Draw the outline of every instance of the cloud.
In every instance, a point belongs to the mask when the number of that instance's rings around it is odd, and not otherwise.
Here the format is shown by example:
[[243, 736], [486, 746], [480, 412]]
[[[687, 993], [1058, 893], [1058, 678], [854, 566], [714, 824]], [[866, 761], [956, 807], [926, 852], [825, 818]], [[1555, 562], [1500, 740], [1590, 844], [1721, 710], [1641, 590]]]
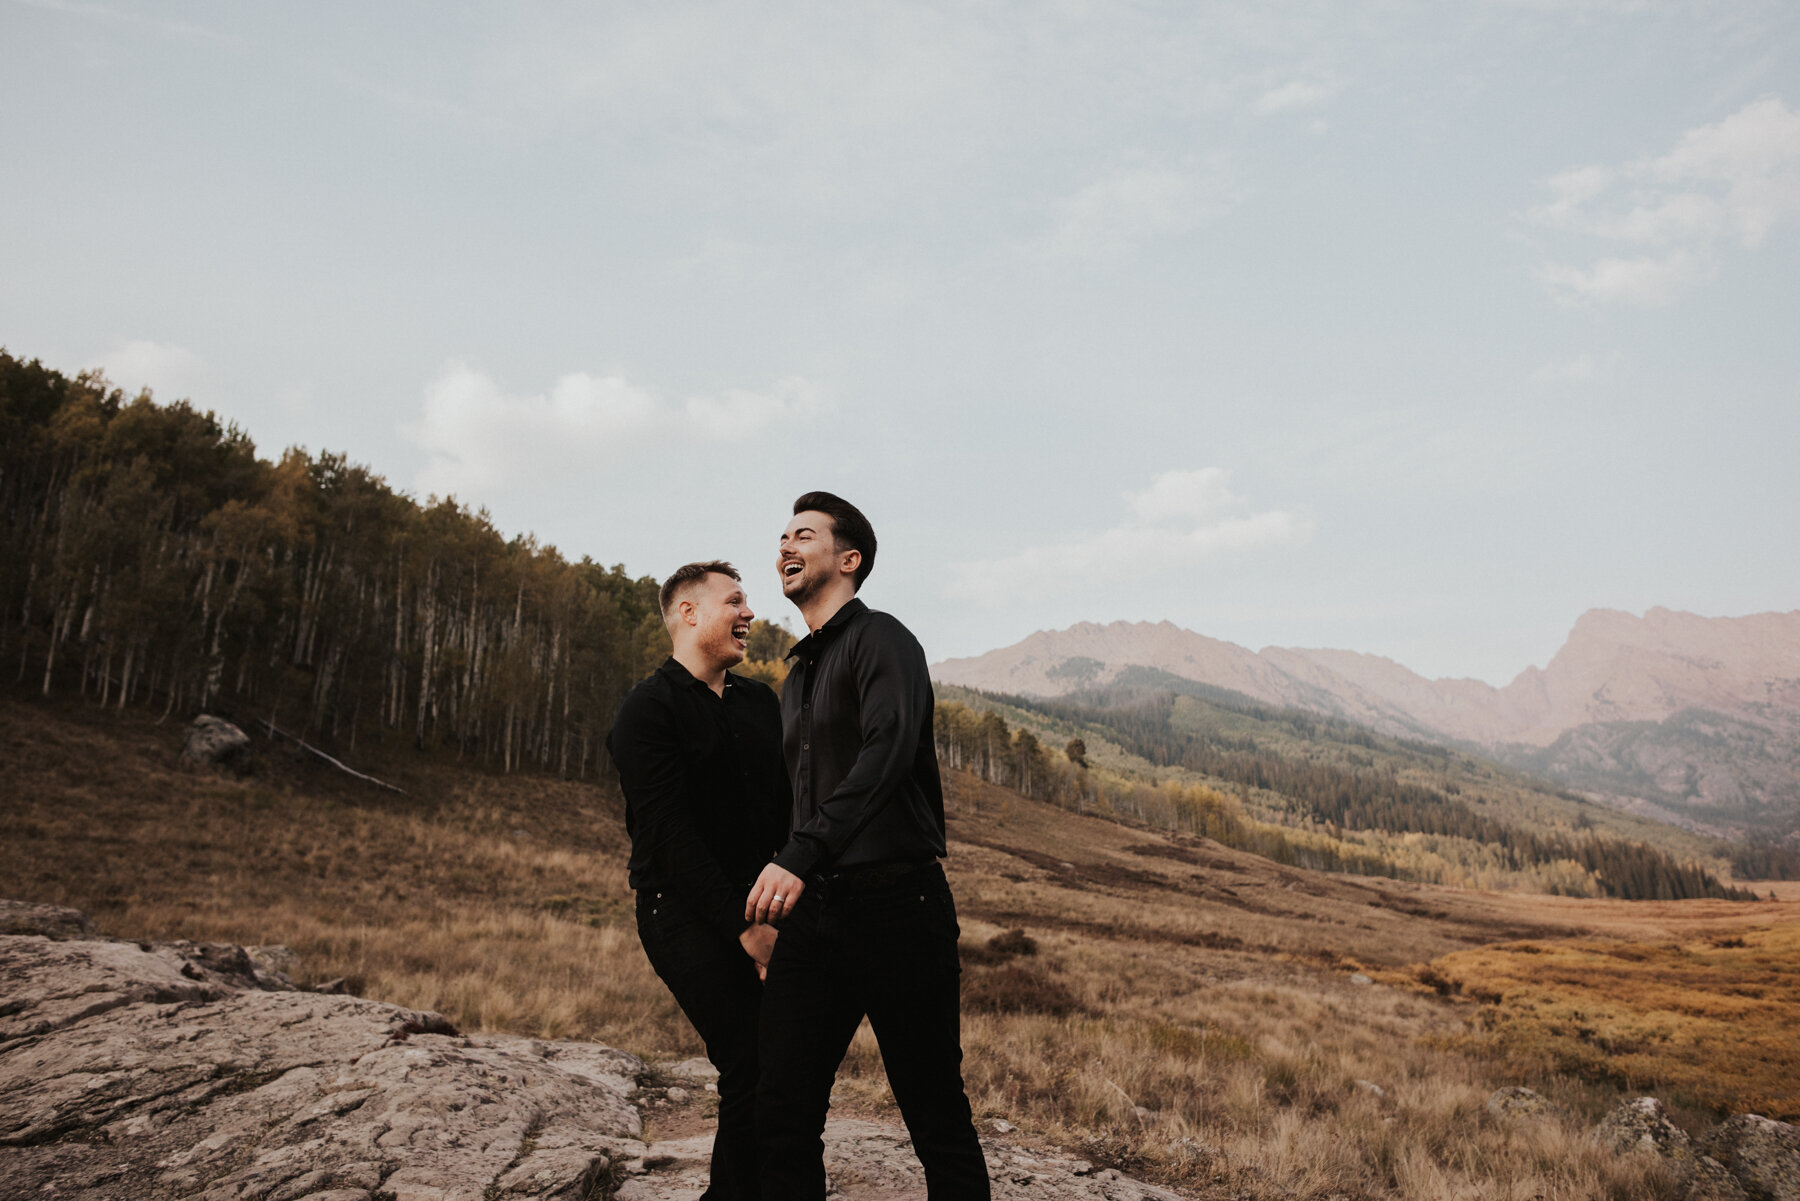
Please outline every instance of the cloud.
[[1669, 152], [1616, 166], [1588, 165], [1563, 172], [1542, 181], [1550, 199], [1528, 211], [1532, 223], [1582, 242], [1629, 248], [1637, 253], [1602, 255], [1584, 267], [1554, 261], [1539, 268], [1538, 277], [1556, 299], [1568, 303], [1619, 303], [1650, 307], [1668, 305], [1689, 289], [1714, 277], [1730, 244], [1755, 249], [1777, 227], [1800, 216], [1800, 114], [1775, 97], [1765, 97], [1714, 124], [1687, 131]]
[[1270, 115], [1312, 106], [1329, 98], [1332, 94], [1332, 88], [1318, 82], [1306, 80], [1294, 80], [1267, 91], [1252, 104], [1252, 111], [1258, 115]]
[[180, 399], [196, 400], [197, 393], [203, 390], [210, 374], [205, 362], [196, 354], [185, 347], [146, 340], [131, 340], [120, 344], [98, 358], [98, 364], [112, 382], [130, 394], [147, 387], [166, 401]]
[[1565, 302], [1625, 303], [1642, 307], [1661, 307], [1669, 305], [1690, 287], [1716, 275], [1716, 260], [1712, 255], [1693, 251], [1678, 251], [1662, 257], [1605, 258], [1585, 269], [1559, 264], [1547, 264], [1538, 271], [1538, 277], [1552, 293]]
[[618, 465], [625, 456], [659, 448], [675, 455], [682, 447], [746, 441], [793, 421], [815, 417], [829, 409], [829, 397], [818, 386], [796, 376], [782, 380], [766, 391], [735, 389], [674, 404], [619, 376], [574, 372], [558, 378], [546, 394], [508, 395], [490, 376], [454, 359], [425, 388], [418, 421], [400, 426], [401, 435], [427, 451], [427, 461], [414, 481], [418, 491], [447, 495], [486, 494]]
[[993, 608], [1024, 590], [1079, 592], [1098, 585], [1116, 586], [1121, 578], [1147, 580], [1181, 570], [1221, 552], [1304, 543], [1312, 535], [1312, 522], [1284, 509], [1253, 511], [1248, 499], [1230, 490], [1228, 473], [1216, 467], [1160, 473], [1144, 489], [1124, 494], [1127, 512], [1122, 522], [1104, 531], [1070, 541], [1029, 547], [999, 559], [960, 563], [953, 567], [947, 594]]
[[789, 421], [818, 415], [828, 408], [827, 398], [816, 385], [797, 377], [781, 380], [765, 393], [739, 389], [729, 390], [716, 397], [697, 397], [687, 401], [684, 409], [688, 427], [701, 436], [713, 439], [736, 439], [747, 438]]
[[1128, 261], [1141, 245], [1156, 238], [1181, 233], [1230, 210], [1239, 200], [1224, 168], [1207, 171], [1152, 166], [1136, 166], [1118, 170], [1055, 202], [1056, 224], [1050, 232], [1025, 247], [1026, 256], [1044, 261], [1073, 260], [1107, 264]]

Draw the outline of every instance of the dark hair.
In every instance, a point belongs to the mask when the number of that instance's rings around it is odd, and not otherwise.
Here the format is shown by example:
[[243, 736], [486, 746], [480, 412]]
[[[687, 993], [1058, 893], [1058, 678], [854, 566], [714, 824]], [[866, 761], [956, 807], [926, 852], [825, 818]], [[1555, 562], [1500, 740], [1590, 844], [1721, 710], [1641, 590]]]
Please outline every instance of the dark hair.
[[741, 583], [741, 575], [731, 563], [720, 560], [690, 563], [678, 568], [662, 584], [659, 590], [659, 609], [666, 618], [679, 593], [688, 585], [714, 573], [725, 575]]
[[876, 536], [870, 523], [861, 511], [849, 502], [829, 492], [814, 491], [803, 494], [794, 503], [793, 514], [816, 510], [825, 514], [832, 519], [834, 545], [838, 551], [855, 550], [861, 552], [861, 561], [854, 575], [854, 588], [858, 590], [873, 568], [877, 547]]

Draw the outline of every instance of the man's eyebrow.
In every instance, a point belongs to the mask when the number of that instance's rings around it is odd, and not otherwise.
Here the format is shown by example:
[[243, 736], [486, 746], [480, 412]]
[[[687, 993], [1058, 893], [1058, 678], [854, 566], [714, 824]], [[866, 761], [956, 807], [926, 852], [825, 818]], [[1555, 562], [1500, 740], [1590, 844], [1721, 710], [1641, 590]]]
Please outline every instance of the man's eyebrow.
[[802, 533], [815, 533], [816, 531], [811, 527], [798, 527], [791, 531], [784, 532], [781, 536], [783, 540], [797, 536]]

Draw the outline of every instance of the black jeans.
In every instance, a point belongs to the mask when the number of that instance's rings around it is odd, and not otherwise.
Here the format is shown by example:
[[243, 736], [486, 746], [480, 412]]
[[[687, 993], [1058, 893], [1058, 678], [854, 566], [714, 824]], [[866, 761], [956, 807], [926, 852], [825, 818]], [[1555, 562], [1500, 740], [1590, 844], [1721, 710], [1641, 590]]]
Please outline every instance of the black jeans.
[[809, 886], [792, 914], [783, 920], [764, 985], [760, 1047], [763, 1069], [756, 1095], [756, 1121], [762, 1152], [763, 1197], [785, 1201], [818, 1201], [826, 1196], [822, 1136], [833, 1078], [862, 1018], [867, 1014], [879, 1044], [889, 1082], [925, 1173], [929, 1197], [937, 1201], [987, 1201], [989, 1179], [961, 1077], [959, 929], [952, 897], [941, 867], [936, 862], [875, 886], [826, 880]]
[[709, 1186], [702, 1201], [759, 1201], [754, 1115], [758, 1067], [758, 1019], [762, 990], [753, 961], [739, 943], [700, 921], [665, 890], [646, 888], [636, 894], [637, 928], [647, 957], [703, 1040], [709, 1061], [720, 1071], [718, 1120], [711, 1161]]

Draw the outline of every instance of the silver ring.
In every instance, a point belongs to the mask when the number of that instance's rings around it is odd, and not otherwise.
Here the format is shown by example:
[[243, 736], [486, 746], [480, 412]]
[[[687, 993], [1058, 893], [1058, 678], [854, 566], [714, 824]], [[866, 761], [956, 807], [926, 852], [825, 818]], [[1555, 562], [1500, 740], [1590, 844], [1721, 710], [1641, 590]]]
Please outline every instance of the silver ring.
[[784, 899], [781, 895], [777, 894], [773, 896], [773, 900], [777, 903], [784, 903]]

